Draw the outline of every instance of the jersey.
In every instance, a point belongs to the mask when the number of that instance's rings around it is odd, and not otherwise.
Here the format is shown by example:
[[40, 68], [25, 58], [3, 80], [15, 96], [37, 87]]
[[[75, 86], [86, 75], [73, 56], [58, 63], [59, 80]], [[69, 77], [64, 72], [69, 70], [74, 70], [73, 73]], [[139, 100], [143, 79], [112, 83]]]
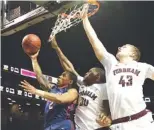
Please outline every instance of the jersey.
[[[64, 120], [66, 120], [67, 116], [68, 116], [67, 111], [68, 108], [70, 104], [58, 104], [48, 100], [46, 103], [44, 114], [44, 120], [45, 120], [44, 124], [45, 122], [44, 127], [46, 128], [51, 125], [55, 125], [54, 124]], [[68, 88], [58, 88], [56, 85], [52, 87], [49, 91], [49, 92], [58, 94], [62, 94], [68, 91]]]
[[75, 121], [76, 127], [80, 130], [93, 130], [101, 127], [96, 121], [97, 118], [100, 113], [103, 112], [103, 100], [107, 100], [106, 84], [94, 84], [90, 86], [85, 86], [83, 83], [83, 77], [80, 77], [79, 75], [78, 79], [79, 93], [78, 105], [76, 109], [75, 116]]
[[133, 61], [126, 64], [122, 63], [119, 63], [113, 55], [106, 52], [101, 63], [102, 63], [104, 67], [106, 72], [107, 86], [107, 90], [110, 107], [111, 115], [113, 120], [116, 119], [123, 117], [132, 115], [137, 113], [145, 109], [146, 107], [146, 105], [143, 98], [143, 87], [142, 87], [146, 78], [152, 78], [152, 74], [154, 73], [154, 67], [146, 63], [144, 63]]

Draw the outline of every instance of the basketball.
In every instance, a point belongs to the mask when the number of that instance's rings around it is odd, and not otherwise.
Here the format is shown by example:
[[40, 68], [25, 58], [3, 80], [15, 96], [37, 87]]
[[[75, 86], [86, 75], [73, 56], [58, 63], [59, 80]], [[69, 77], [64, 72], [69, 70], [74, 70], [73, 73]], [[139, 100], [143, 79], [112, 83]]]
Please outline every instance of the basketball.
[[22, 47], [25, 53], [29, 55], [33, 55], [34, 54], [40, 49], [41, 45], [41, 41], [39, 37], [37, 35], [33, 34], [29, 34], [25, 36], [22, 41]]

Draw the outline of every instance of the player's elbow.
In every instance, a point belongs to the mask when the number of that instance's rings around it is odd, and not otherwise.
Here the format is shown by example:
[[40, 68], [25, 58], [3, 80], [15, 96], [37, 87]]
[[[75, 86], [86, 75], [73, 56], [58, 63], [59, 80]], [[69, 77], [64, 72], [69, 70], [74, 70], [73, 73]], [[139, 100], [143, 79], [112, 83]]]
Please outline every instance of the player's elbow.
[[103, 57], [103, 53], [99, 53], [99, 51], [96, 56], [99, 61], [102, 61]]
[[53, 97], [55, 98], [51, 97], [48, 97], [48, 100], [52, 101], [58, 104], [63, 104], [64, 103], [62, 99], [58, 96]]
[[94, 51], [95, 55], [96, 56], [98, 60], [102, 60], [104, 52], [104, 50], [102, 46], [102, 45], [97, 44], [99, 45], [96, 44], [100, 42], [97, 40], [91, 40], [90, 42], [92, 43], [92, 47]]
[[72, 95], [66, 95], [68, 96], [64, 95], [58, 95], [56, 98], [58, 103], [63, 104], [67, 103], [71, 103], [75, 101], [77, 99], [78, 95], [76, 94]]
[[103, 58], [103, 52], [98, 48], [99, 49], [94, 49], [95, 55], [100, 62]]
[[70, 90], [66, 93], [61, 95], [57, 95], [56, 98], [57, 102], [63, 104], [67, 103], [71, 103], [75, 101], [76, 100], [78, 96], [78, 92], [76, 90], [72, 89]]

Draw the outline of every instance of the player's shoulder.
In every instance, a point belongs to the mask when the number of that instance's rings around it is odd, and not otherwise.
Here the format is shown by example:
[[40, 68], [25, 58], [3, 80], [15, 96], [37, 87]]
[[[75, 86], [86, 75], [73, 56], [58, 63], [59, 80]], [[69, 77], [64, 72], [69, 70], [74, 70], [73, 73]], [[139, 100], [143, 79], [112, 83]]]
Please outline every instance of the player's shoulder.
[[106, 86], [106, 83], [102, 83], [98, 84], [93, 84], [98, 87]]
[[84, 77], [80, 76], [79, 74], [77, 77], [78, 80], [83, 80]]
[[98, 95], [98, 97], [104, 100], [107, 100], [108, 99], [107, 94], [107, 87], [106, 83], [101, 83], [103, 84], [97, 84], [95, 89], [97, 89], [95, 91]]
[[144, 67], [145, 68], [149, 66], [151, 64], [149, 64], [145, 62], [137, 62], [138, 65]]
[[70, 88], [69, 90], [68, 88], [68, 92], [77, 92], [78, 94], [78, 89], [74, 88]]
[[94, 84], [93, 88], [94, 87], [96, 88], [100, 91], [102, 91], [105, 87], [106, 89], [106, 83], [103, 83], [99, 84]]
[[77, 83], [82, 84], [83, 82], [84, 77], [83, 77], [79, 75], [77, 77]]

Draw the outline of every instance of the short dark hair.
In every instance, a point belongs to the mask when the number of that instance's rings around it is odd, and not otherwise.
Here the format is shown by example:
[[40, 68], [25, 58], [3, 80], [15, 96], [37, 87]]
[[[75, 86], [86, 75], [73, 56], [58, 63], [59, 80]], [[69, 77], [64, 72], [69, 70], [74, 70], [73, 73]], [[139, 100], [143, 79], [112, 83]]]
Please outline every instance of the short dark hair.
[[66, 71], [69, 75], [70, 79], [73, 80], [73, 83], [77, 83], [77, 77], [74, 73], [70, 71]]
[[106, 83], [106, 80], [105, 73], [104, 69], [96, 67], [95, 66], [95, 70], [100, 76], [100, 82], [102, 83]]
[[69, 75], [70, 79], [73, 81], [73, 85], [72, 83], [71, 88], [74, 88], [78, 90], [77, 79], [77, 75], [70, 71], [66, 71]]

